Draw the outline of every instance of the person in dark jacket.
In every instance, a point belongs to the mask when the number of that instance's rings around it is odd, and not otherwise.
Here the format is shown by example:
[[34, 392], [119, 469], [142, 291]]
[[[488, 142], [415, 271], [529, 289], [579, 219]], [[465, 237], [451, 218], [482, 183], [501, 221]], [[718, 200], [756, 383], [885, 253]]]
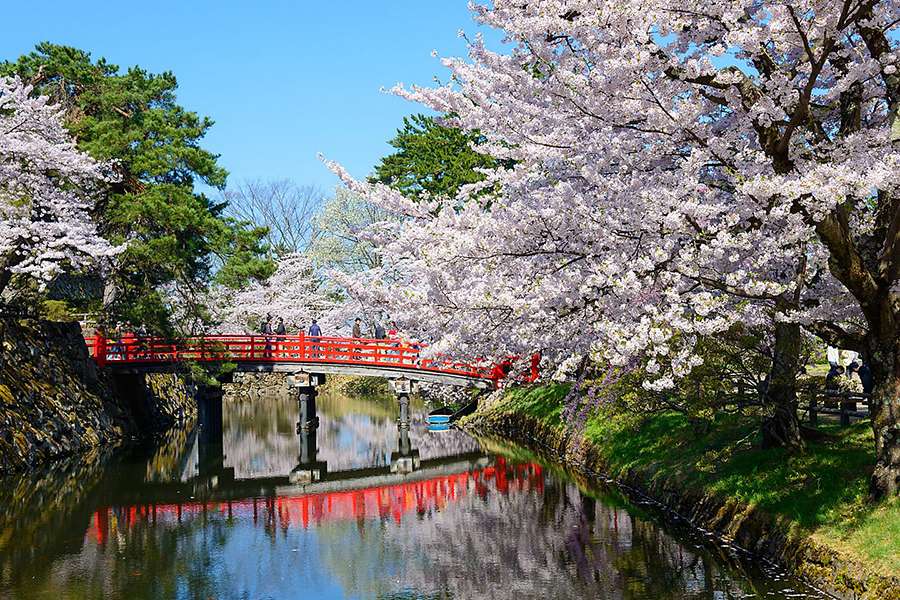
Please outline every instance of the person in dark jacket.
[[272, 346], [270, 337], [273, 333], [272, 320], [272, 314], [267, 314], [260, 327], [260, 333], [265, 336], [264, 355], [265, 358], [270, 358], [271, 354]]
[[283, 345], [283, 338], [287, 332], [285, 324], [283, 318], [279, 317], [276, 325], [274, 329], [274, 332], [277, 337], [276, 340], [276, 346], [278, 350], [281, 357], [286, 356], [282, 351]]
[[386, 334], [385, 329], [381, 323], [376, 323], [374, 330], [374, 339], [386, 339]]
[[[315, 319], [313, 319], [308, 331], [310, 338], [310, 342], [317, 342], [322, 333], [320, 327]], [[312, 345], [311, 347], [313, 351], [313, 357], [317, 357], [320, 347], [317, 345]]]
[[869, 366], [867, 362], [865, 362], [858, 368], [858, 375], [862, 384], [863, 392], [868, 395], [873, 393], [874, 388], [874, 379]]
[[272, 333], [272, 327], [271, 322], [272, 318], [271, 314], [267, 314], [260, 324], [260, 328], [259, 333], [264, 335]]
[[844, 375], [845, 371], [844, 366], [837, 365], [830, 370], [825, 379], [825, 388], [826, 392], [834, 393], [838, 391], [839, 389], [840, 378]]
[[[362, 333], [361, 322], [361, 318], [356, 318], [353, 326], [352, 333], [352, 337], [358, 339], [363, 337]], [[359, 360], [360, 358], [361, 350], [360, 346], [354, 346], [352, 352], [352, 356], [353, 360]]]

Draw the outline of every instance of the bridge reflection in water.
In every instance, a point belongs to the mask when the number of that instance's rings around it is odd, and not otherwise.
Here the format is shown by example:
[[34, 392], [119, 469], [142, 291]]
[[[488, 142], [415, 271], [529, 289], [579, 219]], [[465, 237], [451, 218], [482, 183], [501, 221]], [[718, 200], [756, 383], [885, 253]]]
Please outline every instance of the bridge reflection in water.
[[117, 529], [146, 525], [181, 523], [186, 519], [216, 515], [232, 518], [252, 519], [252, 523], [281, 528], [318, 526], [325, 522], [367, 519], [391, 520], [401, 526], [405, 515], [412, 514], [423, 517], [471, 494], [486, 498], [490, 490], [504, 494], [513, 491], [543, 490], [543, 478], [541, 466], [534, 464], [507, 465], [505, 459], [497, 458], [492, 466], [402, 483], [353, 490], [294, 495], [289, 494], [238, 500], [193, 502], [104, 507], [95, 511], [89, 535], [103, 545]]
[[[102, 543], [109, 537], [110, 528], [131, 527], [139, 523], [176, 522], [199, 515], [222, 514], [230, 518], [252, 516], [253, 522], [276, 523], [281, 527], [316, 524], [329, 520], [392, 519], [399, 525], [407, 512], [422, 516], [470, 494], [486, 496], [489, 482], [503, 494], [512, 486], [516, 489], [542, 488], [542, 468], [533, 464], [507, 465], [505, 459], [485, 456], [474, 441], [458, 432], [443, 433], [439, 451], [429, 447], [423, 459], [410, 432], [411, 422], [399, 420], [393, 425], [396, 440], [387, 460], [369, 452], [355, 461], [347, 461], [347, 448], [325, 448], [325, 456], [338, 456], [336, 468], [331, 469], [320, 448], [318, 404], [286, 399], [269, 399], [280, 406], [283, 422], [287, 406], [296, 406], [295, 457], [291, 470], [276, 475], [277, 467], [264, 468], [260, 476], [247, 475], [246, 466], [229, 464], [230, 451], [241, 454], [240, 423], [234, 423], [226, 444], [222, 398], [211, 397], [201, 400], [199, 426], [182, 445], [183, 451], [176, 458], [178, 479], [161, 480], [150, 473], [145, 481], [117, 488], [94, 513], [90, 535]], [[359, 436], [370, 436], [369, 445], [383, 442], [390, 427], [385, 420], [383, 427], [373, 429], [368, 418], [369, 429], [357, 432]], [[342, 423], [337, 443], [347, 445], [347, 431], [353, 429]], [[422, 420], [418, 418], [416, 438], [427, 441]], [[282, 422], [275, 428], [275, 437], [288, 438]], [[276, 452], [287, 453], [283, 445]]]

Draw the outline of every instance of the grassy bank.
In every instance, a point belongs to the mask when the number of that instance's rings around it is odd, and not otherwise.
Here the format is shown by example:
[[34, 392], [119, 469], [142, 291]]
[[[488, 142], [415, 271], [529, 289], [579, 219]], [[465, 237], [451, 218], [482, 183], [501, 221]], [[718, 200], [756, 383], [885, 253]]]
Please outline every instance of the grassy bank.
[[[741, 502], [789, 523], [794, 533], [800, 533], [881, 575], [900, 577], [900, 501], [895, 499], [874, 507], [866, 503], [868, 480], [874, 461], [872, 433], [867, 421], [843, 429], [823, 427], [831, 436], [826, 441], [810, 443], [805, 453], [791, 456], [779, 449], [760, 450], [754, 421], [735, 415], [719, 415], [712, 424], [691, 423], [686, 416], [675, 412], [645, 416], [602, 413], [589, 418], [581, 435], [589, 443], [611, 477], [624, 478], [630, 472], [649, 484], [660, 478], [676, 482], [681, 487]], [[563, 384], [510, 390], [490, 411], [524, 414], [551, 426], [562, 427], [562, 400], [568, 390]]]

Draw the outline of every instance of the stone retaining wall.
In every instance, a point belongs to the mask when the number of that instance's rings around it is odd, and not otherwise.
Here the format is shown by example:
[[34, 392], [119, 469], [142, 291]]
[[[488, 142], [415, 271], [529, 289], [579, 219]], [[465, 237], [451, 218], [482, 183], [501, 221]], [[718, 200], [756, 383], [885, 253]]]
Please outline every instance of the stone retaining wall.
[[154, 431], [164, 431], [174, 427], [182, 427], [195, 421], [197, 417], [197, 387], [186, 382], [183, 376], [176, 374], [146, 374], [147, 398]]
[[239, 402], [254, 401], [265, 398], [279, 398], [287, 396], [289, 392], [287, 381], [287, 373], [239, 373], [233, 373], [233, 382], [223, 384], [223, 397], [224, 401]]
[[115, 446], [127, 439], [154, 434], [195, 417], [196, 407], [190, 388], [176, 375], [155, 375], [147, 377], [147, 385], [142, 394], [119, 395], [112, 376], [99, 371], [89, 356], [78, 324], [0, 319], [0, 475], [22, 471], [65, 456], [89, 451], [94, 448]]
[[135, 422], [125, 404], [114, 398], [111, 389], [99, 375], [87, 352], [78, 325], [0, 320], [0, 342], [2, 346], [0, 373], [0, 475], [39, 465], [53, 458], [104, 445], [116, 444], [135, 431]]

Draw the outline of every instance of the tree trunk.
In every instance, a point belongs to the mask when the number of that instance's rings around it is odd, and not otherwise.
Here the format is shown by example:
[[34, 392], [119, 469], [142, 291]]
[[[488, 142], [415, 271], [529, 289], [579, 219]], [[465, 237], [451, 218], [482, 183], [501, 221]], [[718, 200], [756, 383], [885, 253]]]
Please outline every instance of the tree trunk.
[[801, 330], [799, 324], [787, 323], [777, 323], [775, 327], [775, 338], [772, 364], [769, 376], [769, 382], [763, 400], [764, 404], [770, 413], [764, 420], [761, 428], [763, 447], [785, 447], [791, 452], [803, 449], [804, 445], [801, 435], [799, 420], [797, 416], [797, 375], [800, 369]]
[[9, 284], [11, 280], [12, 276], [12, 272], [8, 269], [0, 269], [0, 296], [1, 296]]
[[104, 278], [103, 282], [104, 286], [102, 301], [102, 305], [104, 313], [108, 311], [109, 307], [114, 303], [118, 296], [118, 288], [111, 274]]
[[875, 440], [876, 463], [870, 484], [870, 495], [874, 501], [897, 495], [900, 491], [900, 340], [892, 339], [876, 346], [870, 350], [868, 359], [875, 385], [870, 402], [871, 421]]
[[14, 268], [24, 262], [26, 256], [24, 252], [18, 254], [18, 245], [7, 257], [0, 261], [0, 297], [4, 293], [12, 280]]

